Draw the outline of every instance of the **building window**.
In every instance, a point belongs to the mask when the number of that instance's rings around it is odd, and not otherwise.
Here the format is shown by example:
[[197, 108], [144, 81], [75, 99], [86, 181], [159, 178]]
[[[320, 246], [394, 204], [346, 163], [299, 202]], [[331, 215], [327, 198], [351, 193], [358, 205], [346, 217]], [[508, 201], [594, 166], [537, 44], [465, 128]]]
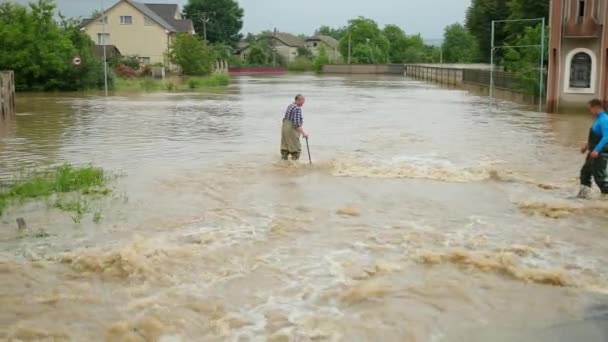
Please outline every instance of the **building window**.
[[318, 43], [316, 42], [314, 42], [313, 45], [315, 47], [317, 47]]
[[151, 26], [155, 25], [155, 23], [150, 17], [146, 16], [144, 16], [144, 22], [145, 26]]
[[578, 3], [578, 16], [580, 17], [584, 17], [585, 15], [585, 0], [579, 0]]
[[139, 58], [141, 63], [145, 65], [149, 65], [151, 62], [151, 61], [150, 57], [141, 57]]
[[132, 25], [133, 21], [133, 20], [132, 16], [120, 16], [120, 21], [121, 25]]
[[108, 17], [106, 16], [103, 17], [98, 19], [98, 24], [108, 24]]
[[584, 48], [578, 48], [569, 52], [566, 56], [564, 67], [563, 81], [564, 92], [574, 94], [595, 94], [597, 85], [598, 74], [598, 67], [597, 56], [594, 51]]
[[591, 88], [591, 83], [592, 60], [590, 55], [584, 52], [580, 52], [575, 54], [571, 61], [570, 76], [570, 88]]
[[97, 44], [100, 45], [109, 45], [110, 43], [110, 34], [108, 33], [98, 33], [97, 36]]

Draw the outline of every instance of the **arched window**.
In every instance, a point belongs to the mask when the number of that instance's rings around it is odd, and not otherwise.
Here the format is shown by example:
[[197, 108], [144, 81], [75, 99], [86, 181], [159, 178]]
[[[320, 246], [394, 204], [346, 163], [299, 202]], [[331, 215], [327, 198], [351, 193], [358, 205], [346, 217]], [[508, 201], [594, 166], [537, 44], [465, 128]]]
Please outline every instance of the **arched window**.
[[570, 70], [570, 77], [569, 88], [584, 88], [586, 89], [591, 88], [592, 68], [592, 59], [590, 55], [584, 52], [579, 52], [574, 55], [571, 61]]

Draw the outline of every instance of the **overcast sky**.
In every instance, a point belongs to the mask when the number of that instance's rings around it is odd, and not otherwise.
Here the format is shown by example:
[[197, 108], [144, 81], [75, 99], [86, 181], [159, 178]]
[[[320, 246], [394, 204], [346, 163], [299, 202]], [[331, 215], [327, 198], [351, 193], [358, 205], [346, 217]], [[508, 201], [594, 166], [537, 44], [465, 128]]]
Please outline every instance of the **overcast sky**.
[[[361, 15], [375, 20], [383, 25], [393, 23], [399, 25], [408, 33], [421, 33], [424, 38], [430, 39], [441, 38], [445, 26], [455, 22], [462, 22], [470, 0], [238, 0], [245, 11], [244, 25], [243, 32], [259, 32], [263, 30], [270, 30], [276, 27], [279, 31], [310, 34], [321, 25], [340, 26], [345, 25], [348, 19]], [[68, 16], [86, 16], [91, 13], [93, 9], [100, 7], [101, 0], [56, 0], [62, 13]], [[177, 3], [183, 6], [188, 0], [139, 0], [143, 2]], [[11, 1], [24, 4], [29, 0], [0, 0], [0, 2]], [[104, 0], [107, 6], [113, 4], [118, 0]]]

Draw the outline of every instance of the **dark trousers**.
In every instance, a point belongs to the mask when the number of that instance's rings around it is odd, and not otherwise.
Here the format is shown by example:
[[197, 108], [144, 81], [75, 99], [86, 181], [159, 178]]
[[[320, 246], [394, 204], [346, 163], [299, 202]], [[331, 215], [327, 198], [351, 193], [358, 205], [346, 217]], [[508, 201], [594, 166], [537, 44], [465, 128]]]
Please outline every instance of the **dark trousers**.
[[593, 159], [593, 158], [588, 157], [584, 165], [581, 170], [580, 179], [581, 185], [584, 185], [590, 187], [592, 186], [592, 178], [600, 189], [603, 194], [608, 194], [608, 154], [602, 154], [597, 158]]

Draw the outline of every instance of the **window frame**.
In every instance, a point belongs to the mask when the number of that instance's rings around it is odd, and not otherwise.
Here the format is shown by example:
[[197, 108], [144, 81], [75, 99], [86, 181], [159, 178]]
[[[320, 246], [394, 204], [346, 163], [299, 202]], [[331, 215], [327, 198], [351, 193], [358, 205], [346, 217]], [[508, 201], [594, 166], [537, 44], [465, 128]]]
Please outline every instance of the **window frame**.
[[[120, 24], [123, 25], [133, 25], [133, 16], [126, 15], [124, 16], [121, 15], [120, 18]], [[127, 23], [127, 18], [130, 18], [130, 22]]]
[[[98, 32], [97, 35], [97, 45], [112, 45], [108, 42], [110, 42], [110, 33], [106, 32], [104, 33]], [[102, 41], [101, 37], [104, 37], [103, 42]]]
[[[564, 87], [564, 93], [577, 94], [595, 94], [597, 86], [598, 70], [598, 63], [596, 54], [591, 50], [584, 48], [578, 48], [574, 49], [567, 54], [565, 61], [565, 71], [562, 78]], [[571, 81], [572, 65], [575, 56], [581, 53], [585, 53], [591, 58], [591, 64], [590, 87], [586, 88], [574, 87], [571, 86]]]

